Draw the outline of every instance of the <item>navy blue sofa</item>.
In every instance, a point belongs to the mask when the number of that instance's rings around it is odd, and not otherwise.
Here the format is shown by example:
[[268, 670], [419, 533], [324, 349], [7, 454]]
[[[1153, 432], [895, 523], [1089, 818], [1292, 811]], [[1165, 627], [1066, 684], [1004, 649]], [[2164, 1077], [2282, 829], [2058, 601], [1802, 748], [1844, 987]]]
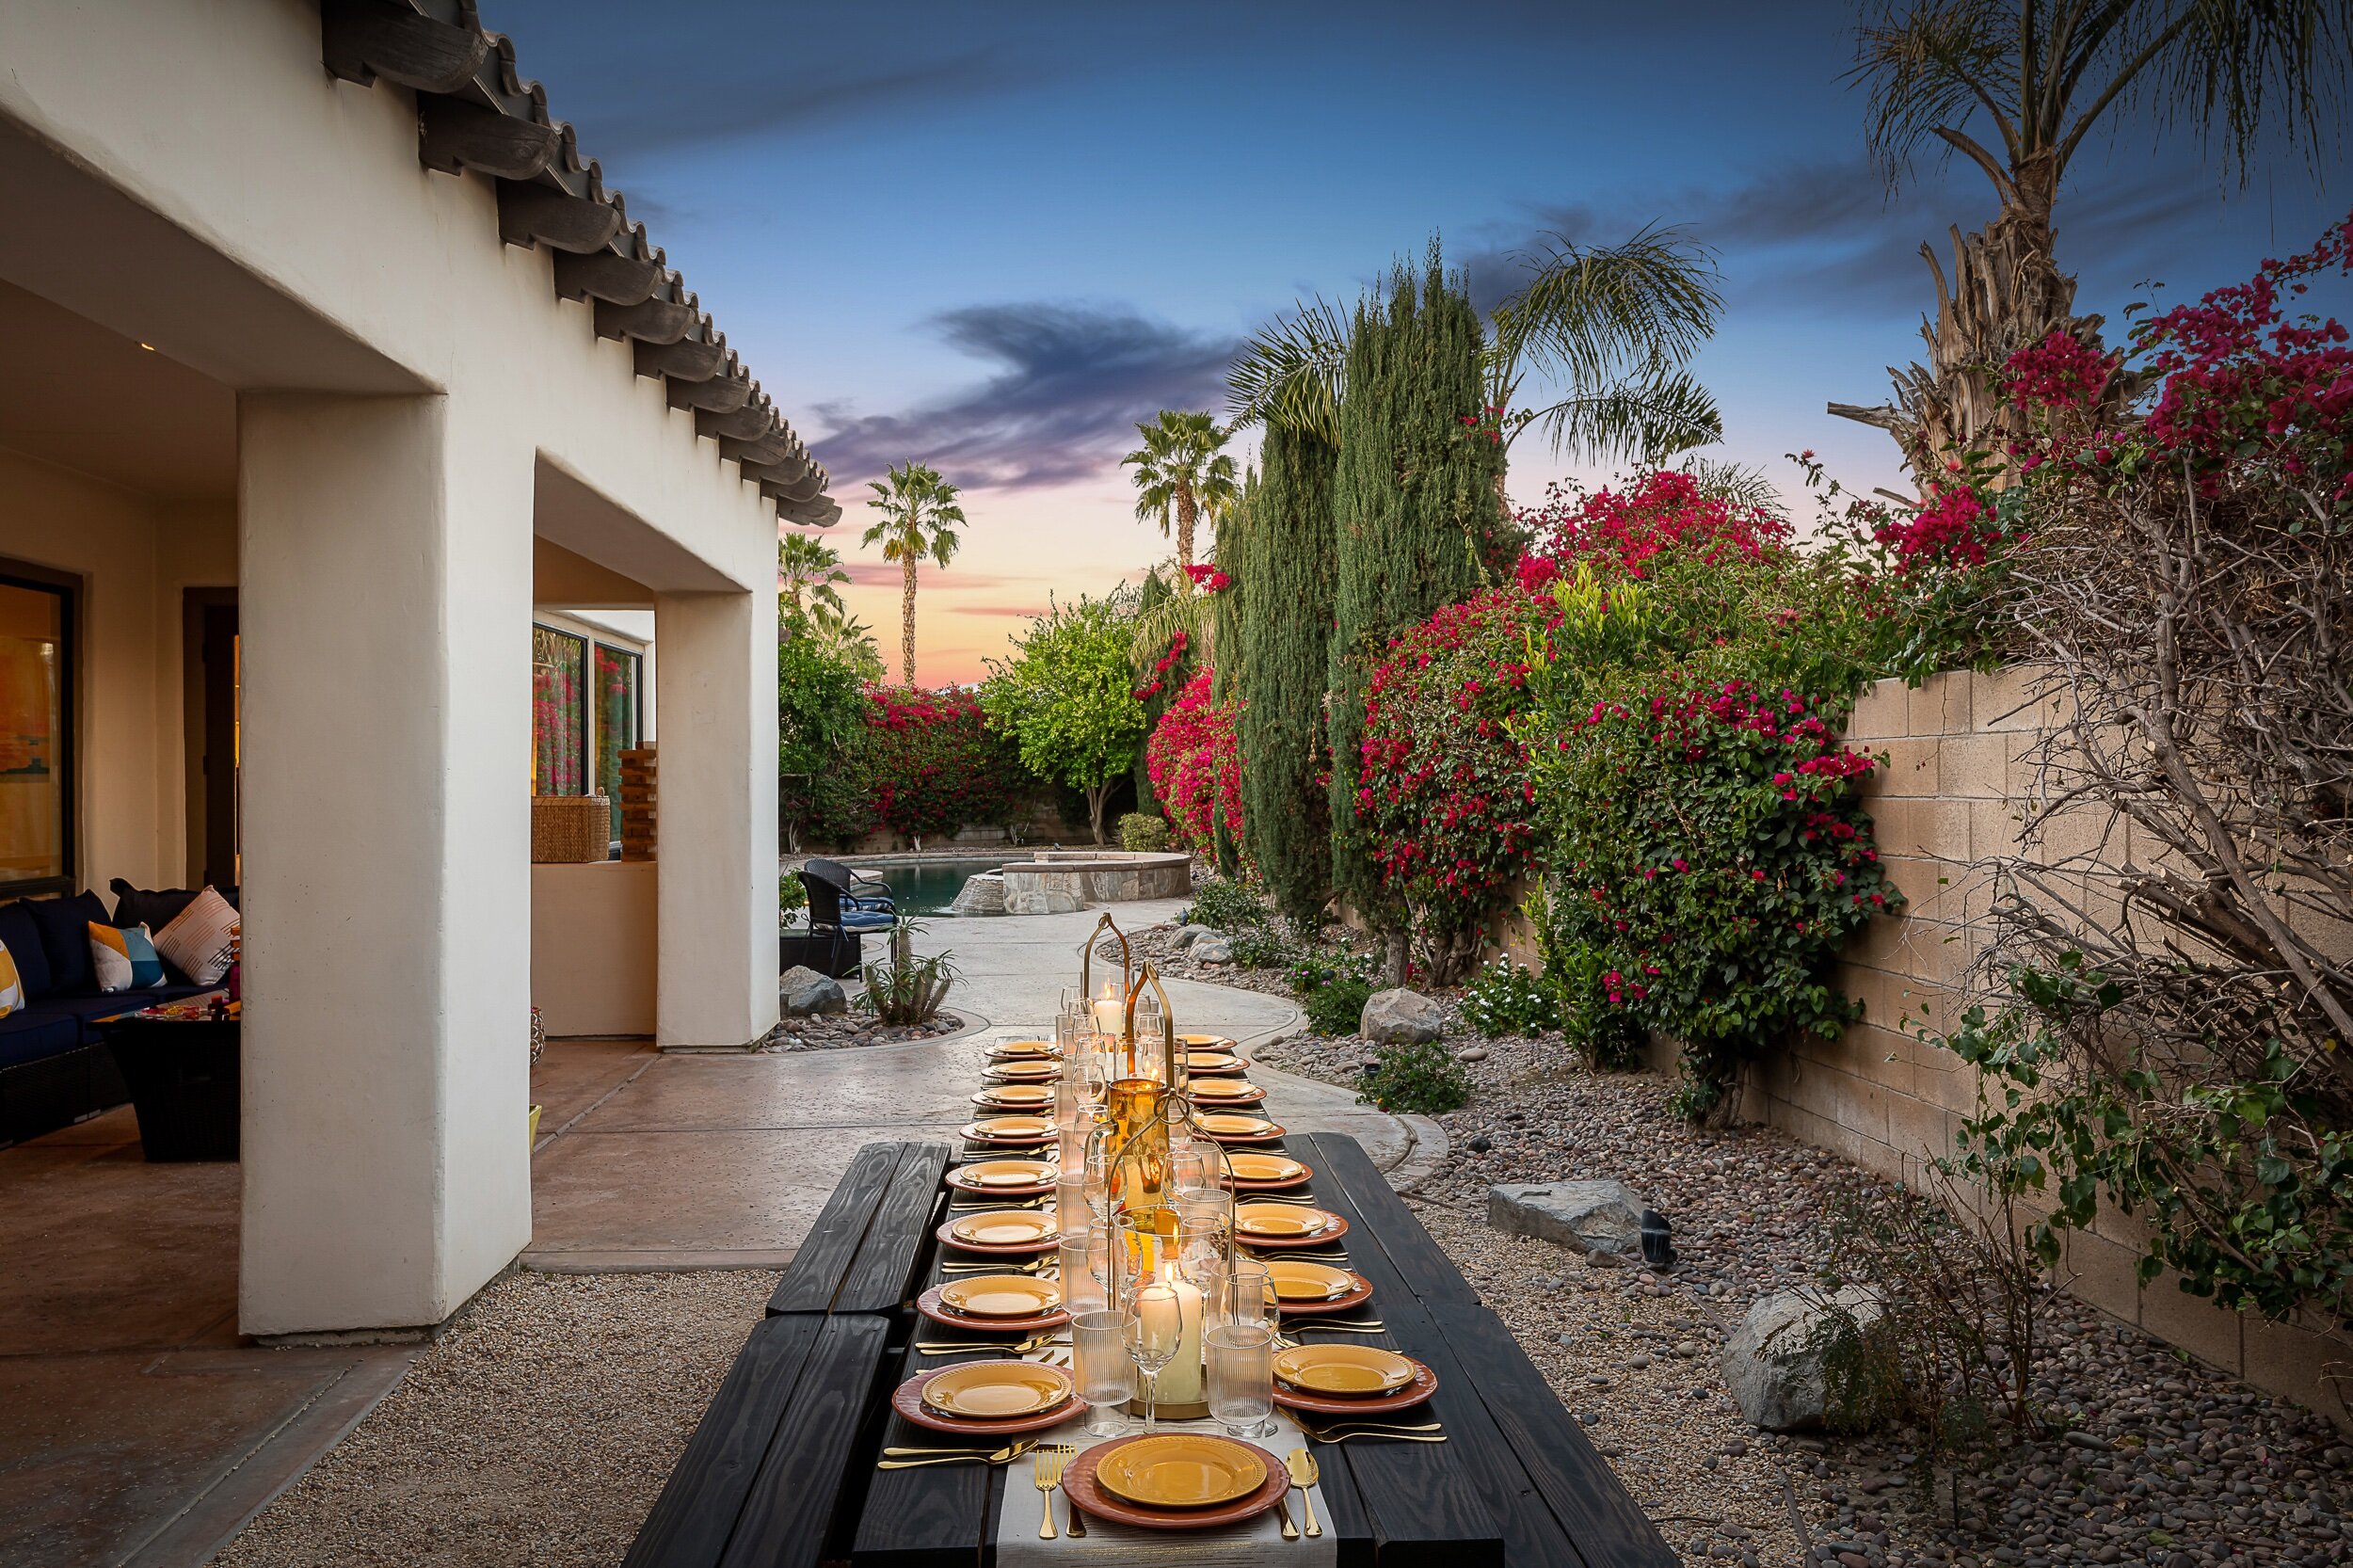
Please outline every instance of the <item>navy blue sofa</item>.
[[26, 1004], [0, 1018], [0, 1146], [34, 1138], [127, 1101], [129, 1094], [104, 1039], [99, 1020], [162, 1000], [196, 994], [202, 990], [168, 967], [166, 985], [108, 995], [95, 990], [88, 950], [87, 923], [157, 924], [196, 896], [194, 889], [145, 894], [117, 880], [120, 898], [113, 916], [95, 893], [0, 904], [0, 938], [15, 963]]

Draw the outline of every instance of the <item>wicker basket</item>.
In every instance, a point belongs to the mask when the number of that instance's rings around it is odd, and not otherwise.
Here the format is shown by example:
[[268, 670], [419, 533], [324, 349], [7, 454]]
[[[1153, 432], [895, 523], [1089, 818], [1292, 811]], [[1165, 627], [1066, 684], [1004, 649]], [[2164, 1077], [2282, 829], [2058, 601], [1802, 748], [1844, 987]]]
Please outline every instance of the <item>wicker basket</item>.
[[601, 794], [585, 795], [535, 795], [532, 800], [531, 860], [534, 864], [591, 862], [607, 859], [610, 852], [612, 819], [609, 798]]

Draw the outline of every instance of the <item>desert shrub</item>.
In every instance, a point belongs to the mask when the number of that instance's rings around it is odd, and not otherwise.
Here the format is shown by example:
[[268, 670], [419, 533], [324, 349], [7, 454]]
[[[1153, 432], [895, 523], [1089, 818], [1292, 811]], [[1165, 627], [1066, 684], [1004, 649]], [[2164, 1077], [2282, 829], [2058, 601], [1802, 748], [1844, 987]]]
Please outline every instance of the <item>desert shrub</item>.
[[1516, 965], [1507, 954], [1476, 970], [1464, 991], [1463, 1009], [1466, 1020], [1483, 1036], [1530, 1035], [1561, 1027], [1561, 1012], [1558, 1000], [1547, 981], [1530, 967]]
[[1285, 953], [1285, 945], [1278, 934], [1270, 927], [1261, 926], [1244, 929], [1231, 936], [1230, 947], [1234, 962], [1239, 968], [1255, 970], [1279, 967]]
[[1122, 815], [1116, 826], [1122, 849], [1135, 853], [1156, 853], [1167, 851], [1174, 840], [1169, 824], [1160, 816], [1139, 812]]
[[1235, 731], [1235, 704], [1213, 699], [1213, 670], [1204, 669], [1190, 680], [1153, 728], [1144, 751], [1150, 783], [1169, 814], [1173, 830], [1194, 854], [1216, 856], [1220, 837], [1238, 840], [1241, 834], [1241, 760]]
[[897, 1025], [925, 1023], [936, 1016], [958, 975], [948, 952], [927, 956], [913, 955], [908, 948], [907, 937], [916, 928], [912, 921], [901, 919], [894, 932], [891, 957], [861, 967], [864, 989], [857, 1005], [872, 1013], [880, 1023]]
[[1385, 1111], [1436, 1115], [1457, 1110], [1468, 1102], [1472, 1087], [1467, 1074], [1441, 1043], [1428, 1042], [1385, 1046], [1376, 1054], [1375, 1064], [1363, 1072], [1359, 1097]]
[[1294, 963], [1289, 977], [1289, 989], [1302, 1005], [1313, 1033], [1327, 1036], [1354, 1035], [1360, 1027], [1362, 1012], [1372, 992], [1371, 978], [1374, 961], [1371, 955], [1337, 952], [1326, 953], [1310, 952]]
[[1185, 917], [1188, 921], [1230, 934], [1266, 924], [1270, 913], [1263, 900], [1240, 880], [1220, 878], [1200, 883], [1194, 890], [1193, 903]]

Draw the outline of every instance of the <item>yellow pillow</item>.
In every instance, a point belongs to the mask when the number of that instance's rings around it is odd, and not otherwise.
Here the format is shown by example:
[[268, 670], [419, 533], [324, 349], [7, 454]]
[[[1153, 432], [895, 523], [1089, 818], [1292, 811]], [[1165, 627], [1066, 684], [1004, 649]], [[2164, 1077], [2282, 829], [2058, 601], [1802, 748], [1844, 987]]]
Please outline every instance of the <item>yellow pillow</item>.
[[24, 999], [19, 975], [13, 959], [4, 944], [0, 944], [0, 1017], [4, 1017], [24, 1005]]

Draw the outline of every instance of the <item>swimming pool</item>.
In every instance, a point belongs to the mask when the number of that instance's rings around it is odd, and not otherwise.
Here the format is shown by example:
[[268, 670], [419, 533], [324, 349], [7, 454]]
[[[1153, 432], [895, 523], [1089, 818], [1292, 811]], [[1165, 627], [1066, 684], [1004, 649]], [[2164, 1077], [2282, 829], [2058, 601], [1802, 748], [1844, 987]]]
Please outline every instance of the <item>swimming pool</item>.
[[1008, 862], [1005, 856], [980, 858], [943, 858], [882, 865], [856, 866], [859, 873], [889, 883], [896, 909], [901, 914], [926, 918], [944, 916], [968, 878], [983, 872], [994, 871]]

